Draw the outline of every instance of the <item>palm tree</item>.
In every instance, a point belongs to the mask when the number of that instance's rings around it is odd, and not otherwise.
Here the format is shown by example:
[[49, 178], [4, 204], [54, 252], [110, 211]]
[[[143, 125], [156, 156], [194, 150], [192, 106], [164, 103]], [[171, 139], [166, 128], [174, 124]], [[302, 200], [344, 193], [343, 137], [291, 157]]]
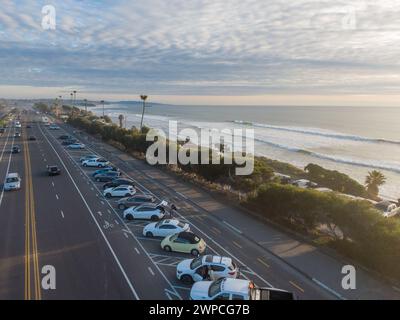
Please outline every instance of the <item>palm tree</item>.
[[122, 128], [123, 127], [123, 123], [124, 117], [121, 113], [118, 117], [119, 121], [120, 128]]
[[145, 110], [145, 101], [147, 100], [148, 96], [146, 95], [140, 95], [141, 100], [143, 100], [142, 116], [141, 118], [140, 131], [142, 131], [143, 123], [144, 114]]
[[370, 172], [369, 171], [368, 175], [365, 180], [365, 183], [367, 191], [371, 196], [376, 197], [378, 196], [379, 192], [379, 186], [383, 185], [386, 181], [386, 178], [380, 171], [374, 170]]

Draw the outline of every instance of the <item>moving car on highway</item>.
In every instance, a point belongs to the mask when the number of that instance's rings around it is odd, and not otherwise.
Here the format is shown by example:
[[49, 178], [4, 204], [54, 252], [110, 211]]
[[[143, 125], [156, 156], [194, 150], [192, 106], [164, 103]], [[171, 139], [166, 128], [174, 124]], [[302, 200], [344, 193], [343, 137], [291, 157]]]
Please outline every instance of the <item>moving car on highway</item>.
[[[118, 171], [108, 171], [103, 173], [95, 175], [94, 177], [95, 181], [100, 182], [109, 182], [120, 176], [122, 174]], [[130, 185], [130, 183], [126, 184], [129, 185]]]
[[59, 167], [55, 165], [47, 165], [47, 171], [49, 176], [52, 176], [61, 174], [61, 171]]
[[176, 274], [177, 278], [182, 281], [186, 283], [191, 283], [204, 280], [206, 268], [212, 272], [212, 277], [214, 280], [218, 279], [222, 277], [233, 278], [237, 278], [239, 274], [239, 270], [235, 263], [230, 259], [232, 258], [213, 255], [207, 255], [203, 256], [200, 256], [194, 259], [186, 259], [182, 261], [177, 265]]
[[19, 132], [15, 132], [15, 133], [14, 137], [17, 138], [21, 137], [21, 133]]
[[165, 211], [164, 206], [167, 204], [164, 200], [162, 203], [158, 204], [151, 203], [147, 204], [143, 204], [139, 206], [126, 209], [123, 213], [123, 217], [128, 220], [138, 219], [142, 219], [156, 221], [161, 220], [165, 215]]
[[136, 191], [133, 186], [127, 185], [123, 185], [118, 187], [105, 189], [103, 192], [103, 195], [108, 198], [113, 197], [128, 197], [133, 195], [137, 192]]
[[16, 145], [14, 145], [11, 150], [11, 151], [13, 154], [20, 153], [21, 151], [21, 150], [20, 146]]
[[85, 167], [95, 167], [102, 168], [107, 166], [111, 163], [105, 159], [103, 158], [93, 158], [95, 159], [90, 159], [82, 161], [82, 165]]
[[147, 237], [162, 237], [164, 238], [170, 235], [182, 232], [186, 232], [190, 231], [190, 227], [188, 223], [184, 223], [176, 219], [167, 219], [157, 222], [151, 223], [147, 225], [143, 228], [143, 235]]
[[72, 149], [84, 149], [85, 147], [85, 145], [81, 143], [75, 143], [68, 145], [67, 148]]
[[161, 248], [166, 251], [170, 252], [172, 251], [176, 252], [189, 253], [194, 256], [198, 256], [200, 254], [204, 253], [205, 249], [206, 249], [206, 245], [205, 241], [193, 233], [191, 232], [183, 232], [171, 235], [166, 237], [161, 243]]
[[295, 300], [294, 293], [274, 288], [257, 288], [253, 282], [249, 280], [226, 278], [222, 278], [215, 281], [200, 281], [193, 284], [190, 293], [190, 298], [193, 300]]
[[5, 191], [18, 190], [21, 188], [21, 179], [18, 173], [8, 173], [6, 177], [3, 188], [4, 188]]
[[50, 130], [58, 130], [61, 128], [59, 126], [55, 124], [51, 124], [49, 127]]
[[122, 210], [124, 210], [130, 207], [137, 206], [138, 206], [145, 203], [153, 203], [155, 202], [155, 198], [153, 196], [144, 194], [138, 194], [131, 197], [127, 197], [119, 200], [117, 202], [117, 207]]
[[121, 178], [117, 178], [108, 182], [103, 185], [103, 189], [109, 188], [112, 187], [116, 187], [120, 185], [133, 185], [134, 187], [134, 181], [130, 180], [131, 179]]

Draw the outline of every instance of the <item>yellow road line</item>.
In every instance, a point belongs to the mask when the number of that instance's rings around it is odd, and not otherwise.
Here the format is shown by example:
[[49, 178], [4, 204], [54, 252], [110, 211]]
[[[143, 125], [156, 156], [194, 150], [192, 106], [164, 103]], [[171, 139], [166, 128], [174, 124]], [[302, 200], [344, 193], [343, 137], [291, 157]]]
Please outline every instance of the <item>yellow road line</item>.
[[266, 267], [268, 268], [271, 266], [265, 262], [265, 261], [260, 258], [257, 258], [258, 261]]
[[[39, 301], [41, 298], [40, 275], [38, 258], [37, 239], [34, 195], [32, 179], [32, 174], [28, 143], [24, 140], [25, 175], [26, 181], [26, 221], [26, 260], [26, 273], [25, 282], [26, 286], [25, 291], [25, 298], [29, 300], [31, 299], [31, 281], [30, 277], [31, 275], [30, 269], [31, 257], [32, 257], [34, 280], [34, 298]], [[32, 240], [32, 246], [30, 243]]]
[[289, 283], [300, 291], [304, 293], [304, 289], [302, 288], [298, 285], [292, 281], [289, 281]]

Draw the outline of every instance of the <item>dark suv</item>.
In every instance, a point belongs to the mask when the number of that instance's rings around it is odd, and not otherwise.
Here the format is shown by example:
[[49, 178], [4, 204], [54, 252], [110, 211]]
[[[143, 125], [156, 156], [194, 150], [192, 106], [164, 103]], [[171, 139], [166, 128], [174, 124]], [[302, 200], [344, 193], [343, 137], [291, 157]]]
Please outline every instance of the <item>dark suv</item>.
[[121, 173], [118, 171], [108, 171], [97, 175], [94, 177], [95, 181], [100, 182], [110, 182], [119, 177]]
[[53, 165], [48, 165], [47, 167], [48, 175], [50, 176], [59, 175], [61, 172], [60, 168], [57, 167], [59, 166]]
[[130, 207], [137, 206], [146, 203], [153, 203], [155, 202], [155, 198], [153, 196], [145, 194], [134, 195], [129, 197], [123, 198], [117, 201], [117, 207], [120, 209], [126, 209]]

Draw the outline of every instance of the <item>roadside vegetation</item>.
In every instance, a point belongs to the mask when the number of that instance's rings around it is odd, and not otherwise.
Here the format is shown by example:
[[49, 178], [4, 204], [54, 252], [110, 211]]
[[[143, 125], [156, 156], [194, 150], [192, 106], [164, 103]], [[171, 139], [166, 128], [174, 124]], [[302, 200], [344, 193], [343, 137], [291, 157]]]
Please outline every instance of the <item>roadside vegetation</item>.
[[[261, 157], [255, 157], [254, 172], [248, 176], [234, 176], [235, 165], [222, 164], [218, 165], [177, 165], [173, 171], [190, 175], [192, 181], [206, 182], [211, 191], [215, 185], [223, 186], [229, 195], [240, 193], [240, 205], [250, 210], [262, 218], [273, 222], [307, 237], [316, 243], [327, 246], [359, 263], [388, 277], [400, 280], [400, 219], [384, 218], [371, 202], [364, 198], [377, 199], [379, 188], [385, 180], [380, 172], [372, 171], [366, 179], [366, 187], [340, 172], [326, 169], [314, 164], [308, 164], [303, 170], [286, 163]], [[76, 108], [70, 108], [68, 123], [91, 134], [95, 135], [129, 153], [143, 156], [152, 142], [146, 141], [147, 127], [126, 129], [119, 125], [112, 123], [110, 119], [104, 119]], [[311, 189], [304, 189], [284, 183], [275, 175], [275, 171], [299, 179], [308, 179], [336, 192], [322, 192]], [[341, 194], [341, 193], [362, 197], [357, 201]]]

